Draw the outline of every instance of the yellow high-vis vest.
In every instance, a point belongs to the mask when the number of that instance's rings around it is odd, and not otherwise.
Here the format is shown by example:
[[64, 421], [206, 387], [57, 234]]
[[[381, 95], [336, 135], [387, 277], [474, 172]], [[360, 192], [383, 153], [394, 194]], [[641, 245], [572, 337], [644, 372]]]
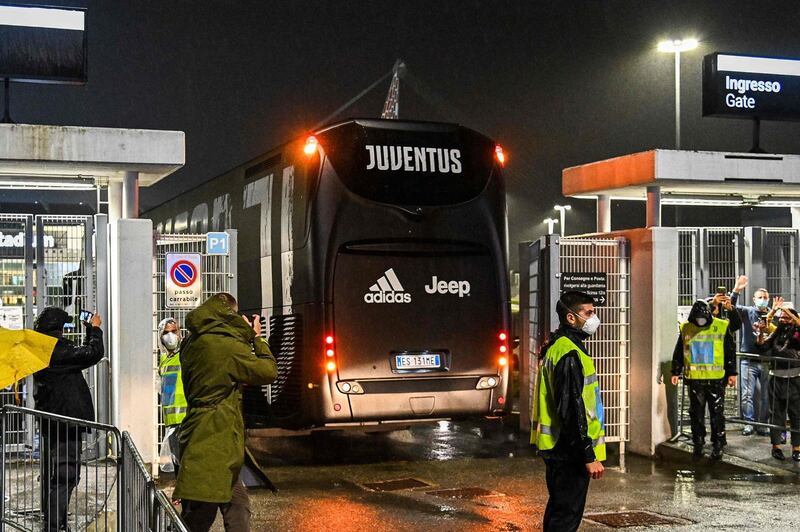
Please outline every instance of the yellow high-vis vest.
[[724, 341], [729, 323], [725, 320], [714, 318], [709, 326], [705, 328], [701, 328], [690, 322], [683, 323], [681, 327], [681, 336], [683, 344], [684, 362], [684, 378], [691, 380], [710, 380], [721, 379], [725, 377], [724, 358]]
[[161, 377], [161, 395], [162, 413], [163, 421], [166, 426], [180, 425], [187, 414], [187, 402], [185, 398], [181, 374], [181, 366], [178, 352], [175, 353], [162, 355], [160, 360], [159, 369], [159, 373]]
[[538, 397], [534, 403], [532, 419], [536, 426], [536, 431], [531, 434], [531, 443], [536, 444], [539, 450], [549, 450], [554, 448], [558, 440], [561, 427], [556, 411], [554, 385], [554, 370], [559, 361], [570, 352], [577, 350], [582, 367], [584, 379], [582, 394], [587, 422], [587, 434], [591, 439], [596, 459], [602, 461], [606, 459], [606, 449], [604, 437], [604, 411], [601, 399], [598, 378], [592, 359], [587, 355], [573, 342], [565, 336], [561, 336], [549, 347], [539, 372], [538, 385]]

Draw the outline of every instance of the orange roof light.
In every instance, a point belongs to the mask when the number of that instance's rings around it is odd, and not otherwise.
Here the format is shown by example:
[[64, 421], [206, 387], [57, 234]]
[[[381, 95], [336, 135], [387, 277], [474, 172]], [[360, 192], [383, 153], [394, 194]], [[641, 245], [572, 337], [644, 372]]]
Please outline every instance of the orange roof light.
[[499, 144], [495, 146], [495, 157], [502, 167], [503, 166], [504, 166], [506, 158], [503, 148]]
[[303, 149], [304, 153], [309, 156], [313, 155], [317, 151], [318, 145], [318, 141], [316, 137], [311, 134], [306, 140], [305, 145]]

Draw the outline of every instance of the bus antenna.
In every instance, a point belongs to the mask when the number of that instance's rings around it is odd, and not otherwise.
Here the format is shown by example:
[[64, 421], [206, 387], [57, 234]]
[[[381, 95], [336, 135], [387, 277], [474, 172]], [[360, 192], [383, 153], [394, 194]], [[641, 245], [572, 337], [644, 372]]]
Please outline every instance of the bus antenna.
[[394, 64], [392, 80], [389, 89], [385, 102], [381, 116], [382, 119], [388, 119], [397, 120], [399, 117], [399, 101], [400, 79], [405, 75], [406, 67], [404, 62], [398, 58]]

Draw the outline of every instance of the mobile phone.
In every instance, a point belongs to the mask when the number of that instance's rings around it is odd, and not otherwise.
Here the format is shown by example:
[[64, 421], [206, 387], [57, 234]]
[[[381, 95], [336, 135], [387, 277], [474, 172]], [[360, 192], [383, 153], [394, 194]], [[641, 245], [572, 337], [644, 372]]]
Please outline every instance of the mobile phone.
[[727, 290], [725, 286], [718, 286], [715, 293], [723, 295], [727, 294]]
[[81, 309], [79, 315], [79, 320], [84, 323], [89, 323], [92, 318], [94, 314], [94, 313], [91, 312], [87, 310]]

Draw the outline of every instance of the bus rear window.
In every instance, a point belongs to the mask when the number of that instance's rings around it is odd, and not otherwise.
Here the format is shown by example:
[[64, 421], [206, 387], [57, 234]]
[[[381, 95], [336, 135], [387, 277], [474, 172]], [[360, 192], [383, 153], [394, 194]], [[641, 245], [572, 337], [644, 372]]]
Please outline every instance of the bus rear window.
[[494, 146], [490, 140], [466, 129], [455, 126], [408, 123], [408, 129], [382, 128], [379, 122], [369, 122], [379, 127], [369, 127], [358, 122], [353, 122], [327, 130], [317, 136], [333, 168], [344, 185], [353, 192], [372, 201], [398, 205], [421, 206], [448, 205], [462, 203], [477, 197], [484, 189], [492, 174]]

